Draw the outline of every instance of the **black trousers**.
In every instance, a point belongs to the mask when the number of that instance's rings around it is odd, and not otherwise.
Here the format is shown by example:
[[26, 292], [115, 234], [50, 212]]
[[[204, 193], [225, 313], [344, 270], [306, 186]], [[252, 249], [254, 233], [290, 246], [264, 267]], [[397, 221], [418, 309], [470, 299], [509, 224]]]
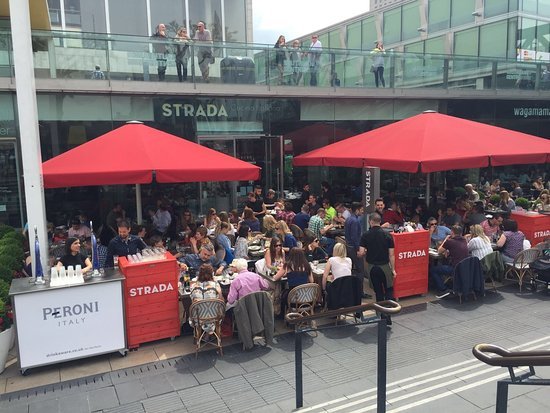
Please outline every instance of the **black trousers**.
[[384, 67], [382, 66], [378, 66], [380, 67], [375, 68], [374, 74], [376, 87], [378, 88], [380, 82], [382, 85], [382, 87], [385, 87], [385, 81], [383, 76], [384, 72]]
[[185, 81], [187, 81], [187, 75], [188, 73], [187, 68], [187, 64], [185, 64], [182, 62], [180, 62], [176, 61], [176, 67], [178, 78], [180, 82]]
[[372, 266], [369, 276], [372, 285], [376, 296], [376, 301], [378, 302], [386, 300], [393, 300], [393, 287], [388, 287], [386, 277], [381, 267], [377, 266]]
[[364, 285], [363, 287], [365, 273], [363, 257], [357, 257], [357, 249], [351, 246], [347, 246], [347, 256], [351, 258], [352, 264], [352, 275], [360, 279], [361, 281], [360, 286], [361, 284], [361, 294], [364, 294]]

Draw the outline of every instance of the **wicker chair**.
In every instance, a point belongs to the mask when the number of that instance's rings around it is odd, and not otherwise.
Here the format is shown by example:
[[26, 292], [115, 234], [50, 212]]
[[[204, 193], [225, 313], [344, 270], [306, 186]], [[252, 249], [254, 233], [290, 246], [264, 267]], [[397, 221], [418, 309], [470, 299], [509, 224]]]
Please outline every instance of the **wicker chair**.
[[519, 282], [519, 287], [521, 293], [522, 290], [523, 278], [527, 275], [533, 278], [533, 273], [530, 268], [530, 264], [538, 259], [542, 252], [540, 249], [534, 248], [529, 248], [518, 253], [514, 259], [513, 263], [506, 263], [507, 269], [505, 276], [505, 280], [511, 274], [517, 277]]
[[[225, 302], [221, 299], [204, 299], [196, 301], [191, 304], [189, 317], [192, 322], [194, 329], [194, 337], [196, 349], [196, 358], [200, 349], [206, 346], [210, 345], [218, 349], [222, 357], [223, 355], [223, 349], [221, 339], [221, 325], [225, 315]], [[208, 325], [212, 326], [212, 330], [209, 335], [205, 328]]]
[[300, 285], [292, 289], [289, 293], [287, 299], [287, 306], [286, 313], [297, 313], [302, 316], [313, 315], [315, 306], [318, 300], [320, 293], [320, 288], [318, 284], [314, 283], [309, 283]]

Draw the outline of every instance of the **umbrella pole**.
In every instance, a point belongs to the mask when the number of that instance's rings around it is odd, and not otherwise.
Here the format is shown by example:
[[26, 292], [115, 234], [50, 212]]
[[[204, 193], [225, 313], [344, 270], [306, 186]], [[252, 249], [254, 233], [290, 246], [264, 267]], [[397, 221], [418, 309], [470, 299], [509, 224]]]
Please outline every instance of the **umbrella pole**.
[[142, 207], [141, 188], [141, 184], [136, 184], [135, 186], [136, 200], [136, 206], [137, 222], [138, 224], [142, 224], [143, 220], [142, 213]]
[[426, 190], [426, 204], [429, 208], [430, 202], [430, 183], [431, 173], [427, 173]]

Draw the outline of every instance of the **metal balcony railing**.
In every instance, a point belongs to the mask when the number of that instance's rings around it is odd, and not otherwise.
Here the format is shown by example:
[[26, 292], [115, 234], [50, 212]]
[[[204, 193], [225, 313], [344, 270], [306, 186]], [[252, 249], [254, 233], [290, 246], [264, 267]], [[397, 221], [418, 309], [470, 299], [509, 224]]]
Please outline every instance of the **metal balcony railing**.
[[[179, 82], [176, 56], [179, 43], [174, 39], [161, 41], [141, 36], [116, 35], [76, 32], [46, 31], [33, 31], [32, 35], [35, 71], [36, 78], [81, 79], [95, 80], [93, 74], [95, 66], [99, 66], [106, 81], [159, 81], [159, 71], [164, 71], [164, 82]], [[319, 55], [314, 55], [306, 49], [274, 49], [271, 45], [215, 42], [210, 46], [213, 58], [209, 66], [209, 83], [244, 84], [266, 87], [310, 87], [312, 74], [317, 76], [317, 87], [358, 89], [376, 87], [374, 75], [371, 70], [374, 59], [370, 51], [324, 48]], [[391, 52], [387, 51], [384, 57], [384, 82], [386, 88], [409, 88], [495, 90], [518, 89], [538, 91], [550, 90], [550, 71], [546, 69], [550, 62], [516, 60], [481, 57]], [[187, 70], [187, 82], [202, 83], [200, 65], [205, 44], [191, 42], [185, 56], [180, 61]], [[13, 77], [14, 73], [10, 32], [0, 30], [0, 77]]]

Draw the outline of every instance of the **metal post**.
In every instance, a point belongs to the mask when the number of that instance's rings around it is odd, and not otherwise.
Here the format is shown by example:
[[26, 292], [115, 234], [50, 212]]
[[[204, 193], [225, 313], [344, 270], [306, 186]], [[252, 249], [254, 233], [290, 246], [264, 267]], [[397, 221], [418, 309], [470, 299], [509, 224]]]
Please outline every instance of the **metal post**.
[[448, 88], [449, 70], [450, 65], [449, 64], [449, 60], [450, 59], [446, 58], [443, 63], [443, 77], [442, 81], [443, 85], [442, 84], [444, 90]]
[[300, 331], [296, 330], [295, 333], [295, 375], [296, 397], [296, 409], [303, 407], [303, 392], [302, 369], [302, 335]]
[[504, 381], [498, 381], [497, 384], [497, 389], [496, 406], [495, 413], [507, 413], [508, 388], [508, 383]]
[[387, 362], [387, 326], [385, 318], [381, 318], [378, 324], [377, 362], [377, 413], [386, 413], [386, 396]]

